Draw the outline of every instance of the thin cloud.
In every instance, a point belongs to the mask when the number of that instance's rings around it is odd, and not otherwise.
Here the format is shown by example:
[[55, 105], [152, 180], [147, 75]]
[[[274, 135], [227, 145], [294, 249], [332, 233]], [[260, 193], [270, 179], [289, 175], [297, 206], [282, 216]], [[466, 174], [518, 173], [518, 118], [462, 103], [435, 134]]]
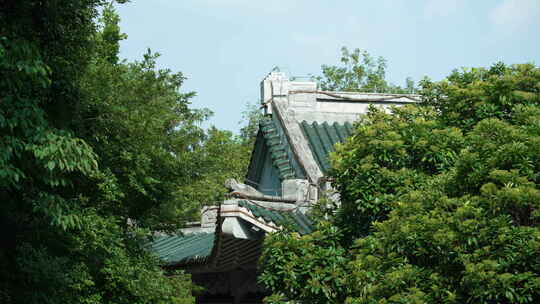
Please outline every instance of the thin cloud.
[[536, 0], [504, 0], [490, 12], [489, 18], [493, 25], [500, 31], [510, 33], [533, 27], [539, 26], [540, 10], [540, 1]]
[[424, 17], [427, 19], [432, 19], [442, 17], [446, 17], [451, 15], [455, 13], [463, 7], [464, 1], [462, 0], [428, 0], [424, 7]]
[[297, 1], [285, 0], [256, 1], [250, 0], [192, 0], [191, 2], [195, 5], [209, 7], [211, 8], [230, 9], [245, 11], [255, 11], [260, 14], [271, 13], [282, 13], [289, 12], [293, 8], [297, 6]]

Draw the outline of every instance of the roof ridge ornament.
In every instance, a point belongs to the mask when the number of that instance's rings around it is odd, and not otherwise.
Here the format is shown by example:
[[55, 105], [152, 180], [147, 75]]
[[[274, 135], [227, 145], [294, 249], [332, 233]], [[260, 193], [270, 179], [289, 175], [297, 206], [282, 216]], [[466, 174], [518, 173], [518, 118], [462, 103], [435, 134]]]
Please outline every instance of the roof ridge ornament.
[[230, 196], [246, 199], [273, 202], [296, 203], [297, 199], [286, 198], [279, 196], [275, 196], [267, 195], [263, 194], [252, 187], [248, 185], [237, 182], [235, 179], [231, 178], [225, 181], [225, 187], [231, 190]]

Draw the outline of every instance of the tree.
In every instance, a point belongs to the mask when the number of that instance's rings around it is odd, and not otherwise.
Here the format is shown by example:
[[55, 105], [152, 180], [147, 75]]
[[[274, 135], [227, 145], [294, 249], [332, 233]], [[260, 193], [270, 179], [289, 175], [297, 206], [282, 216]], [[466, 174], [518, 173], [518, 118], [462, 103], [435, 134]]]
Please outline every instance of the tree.
[[235, 135], [229, 131], [220, 130], [213, 126], [207, 130], [198, 155], [202, 160], [199, 169], [200, 176], [196, 182], [182, 187], [178, 193], [178, 195], [182, 196], [193, 202], [198, 206], [211, 205], [215, 205], [226, 199], [226, 195], [230, 190], [224, 186], [226, 179], [233, 178], [242, 181], [245, 177], [248, 168], [253, 147], [258, 130], [259, 121], [262, 115], [258, 106], [251, 104], [247, 104], [246, 109], [243, 113], [243, 117], [239, 134]]
[[261, 111], [260, 105], [250, 103], [246, 103], [246, 108], [244, 112], [242, 112], [242, 121], [240, 122], [241, 126], [239, 137], [243, 145], [247, 147], [250, 153], [252, 150], [257, 134], [259, 130], [259, 121], [263, 118], [263, 114]]
[[203, 206], [208, 205], [217, 205], [225, 199], [226, 195], [229, 191], [225, 186], [225, 180], [229, 178], [234, 178], [239, 180], [243, 179], [249, 160], [249, 147], [244, 144], [239, 137], [234, 135], [229, 131], [220, 130], [212, 126], [207, 130], [207, 134], [198, 156], [203, 160], [199, 172], [200, 175], [196, 182], [183, 186], [179, 188], [178, 195], [182, 196], [196, 203], [198, 210]]
[[206, 114], [188, 108], [190, 94], [180, 93], [179, 89], [184, 78], [167, 70], [155, 70], [154, 55], [148, 54], [141, 63], [118, 62], [118, 41], [124, 37], [118, 29], [118, 18], [110, 6], [104, 8], [102, 24], [96, 24], [97, 10], [105, 1], [91, 0], [57, 1], [7, 1], [0, 4], [0, 131], [2, 135], [0, 142], [0, 222], [2, 246], [0, 250], [0, 303], [193, 303], [190, 278], [182, 273], [165, 273], [159, 266], [159, 262], [144, 250], [144, 243], [153, 230], [179, 227], [173, 220], [187, 215], [185, 200], [174, 196], [174, 191], [183, 184], [196, 181], [197, 150], [203, 135], [197, 124]]
[[136, 221], [138, 226], [152, 229], [173, 231], [181, 227], [185, 221], [195, 213], [199, 206], [178, 192], [180, 188], [199, 181], [205, 159], [199, 153], [202, 147], [205, 134], [198, 124], [208, 117], [209, 113], [204, 110], [193, 110], [189, 108], [189, 99], [195, 93], [179, 93], [179, 89], [185, 79], [181, 73], [172, 73], [168, 70], [156, 70], [155, 61], [158, 56], [149, 51], [141, 62], [127, 63], [110, 63], [106, 57], [98, 57], [90, 67], [82, 85], [88, 101], [78, 114], [80, 118], [76, 126], [80, 134], [93, 148], [99, 157], [102, 170], [110, 183], [107, 187], [116, 189], [114, 196], [107, 192], [105, 197], [94, 197], [93, 202], [102, 201], [101, 207], [118, 216]]
[[357, 48], [351, 52], [347, 47], [341, 47], [341, 66], [331, 65], [322, 65], [322, 75], [311, 77], [318, 82], [322, 90], [335, 91], [377, 92], [384, 93], [415, 93], [414, 81], [409, 76], [406, 80], [406, 87], [404, 88], [388, 83], [386, 77], [387, 61], [382, 57], [374, 58], [366, 51], [361, 50]]
[[[536, 257], [540, 255], [540, 126], [539, 122], [540, 106], [540, 69], [531, 64], [508, 66], [499, 63], [488, 69], [478, 68], [455, 71], [443, 82], [422, 81], [423, 104], [393, 109], [391, 114], [372, 109], [357, 125], [353, 136], [345, 143], [339, 146], [332, 157], [334, 185], [341, 193], [342, 207], [329, 215], [331, 221], [319, 223], [320, 230], [311, 236], [301, 236], [281, 233], [267, 239], [262, 261], [264, 270], [261, 280], [279, 296], [312, 303], [534, 303], [540, 301], [540, 265]], [[304, 289], [294, 282], [314, 282]]]

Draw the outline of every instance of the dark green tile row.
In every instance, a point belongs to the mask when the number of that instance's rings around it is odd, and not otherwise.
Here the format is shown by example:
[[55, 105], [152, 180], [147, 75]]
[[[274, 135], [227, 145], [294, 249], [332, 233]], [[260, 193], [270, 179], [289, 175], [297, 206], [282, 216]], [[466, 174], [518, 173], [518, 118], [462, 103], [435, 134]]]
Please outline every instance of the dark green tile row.
[[296, 231], [302, 234], [307, 234], [312, 232], [313, 227], [311, 222], [307, 216], [297, 210], [293, 211], [273, 210], [260, 207], [248, 201], [242, 200], [239, 202], [239, 206], [246, 208], [257, 218], [263, 218], [267, 222], [272, 222], [276, 225], [291, 228]]
[[156, 255], [167, 264], [175, 264], [184, 262], [199, 261], [203, 261], [211, 254], [214, 243], [214, 233], [196, 233], [196, 234], [161, 236], [155, 237], [153, 241], [148, 245], [148, 249]]
[[291, 165], [286, 152], [285, 147], [281, 142], [280, 138], [274, 123], [271, 118], [263, 118], [260, 122], [260, 126], [264, 137], [269, 148], [274, 166], [278, 169], [281, 180], [295, 178], [295, 174], [294, 170]]
[[[214, 245], [215, 233], [195, 233], [193, 234], [179, 235], [159, 236], [155, 237], [152, 242], [149, 242], [146, 247], [149, 251], [153, 253], [168, 265], [173, 265], [181, 263], [201, 263], [206, 261], [210, 257]], [[257, 218], [262, 218], [266, 222], [271, 222], [278, 226], [286, 227], [294, 230], [302, 234], [307, 234], [313, 232], [313, 225], [307, 216], [297, 210], [293, 211], [273, 210], [260, 207], [246, 200], [240, 200], [238, 204], [242, 207], [246, 208]]]
[[314, 122], [311, 124], [304, 120], [300, 125], [308, 141], [316, 161], [324, 174], [331, 168], [328, 156], [330, 152], [335, 151], [334, 146], [337, 142], [342, 142], [352, 134], [353, 126], [349, 123], [339, 124], [336, 122], [330, 125], [329, 123], [325, 122], [321, 124]]

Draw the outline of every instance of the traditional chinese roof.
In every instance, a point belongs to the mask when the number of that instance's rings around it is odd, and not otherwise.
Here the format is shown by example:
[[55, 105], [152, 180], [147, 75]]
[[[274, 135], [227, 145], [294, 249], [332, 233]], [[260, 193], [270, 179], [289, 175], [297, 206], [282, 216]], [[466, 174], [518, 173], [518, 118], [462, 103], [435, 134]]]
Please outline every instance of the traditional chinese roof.
[[157, 237], [149, 248], [169, 266], [188, 266], [192, 273], [212, 273], [242, 268], [255, 268], [265, 234], [287, 228], [302, 234], [313, 232], [313, 225], [304, 212], [324, 193], [320, 192], [321, 187], [326, 187], [323, 178], [330, 168], [329, 155], [334, 149], [336, 143], [345, 141], [353, 132], [352, 123], [367, 113], [371, 105], [388, 112], [393, 107], [419, 102], [419, 95], [346, 92], [326, 92], [317, 90], [317, 84], [313, 82], [290, 81], [283, 73], [273, 72], [261, 82], [261, 102], [265, 117], [261, 121], [245, 182], [242, 187], [231, 187], [231, 196], [235, 197], [214, 208], [218, 215], [213, 217], [216, 232]]
[[149, 244], [148, 249], [164, 262], [165, 265], [188, 264], [203, 263], [210, 257], [214, 244], [215, 238], [215, 234], [213, 233], [198, 233], [183, 235], [170, 235], [158, 236]]
[[[165, 266], [190, 265], [199, 265], [208, 264], [213, 258], [216, 269], [226, 269], [234, 266], [232, 262], [240, 263], [255, 262], [260, 252], [260, 239], [242, 239], [229, 235], [221, 229], [219, 224], [217, 231], [210, 233], [198, 233], [179, 235], [156, 236], [147, 248], [163, 261]], [[233, 200], [236, 204], [227, 204], [225, 209], [226, 215], [223, 219], [239, 216], [232, 213], [238, 213], [245, 224], [254, 229], [269, 232], [287, 228], [302, 234], [307, 234], [313, 232], [313, 224], [307, 216], [294, 208], [281, 209], [267, 208], [254, 201], [244, 200]], [[237, 248], [231, 252], [232, 247]]]

